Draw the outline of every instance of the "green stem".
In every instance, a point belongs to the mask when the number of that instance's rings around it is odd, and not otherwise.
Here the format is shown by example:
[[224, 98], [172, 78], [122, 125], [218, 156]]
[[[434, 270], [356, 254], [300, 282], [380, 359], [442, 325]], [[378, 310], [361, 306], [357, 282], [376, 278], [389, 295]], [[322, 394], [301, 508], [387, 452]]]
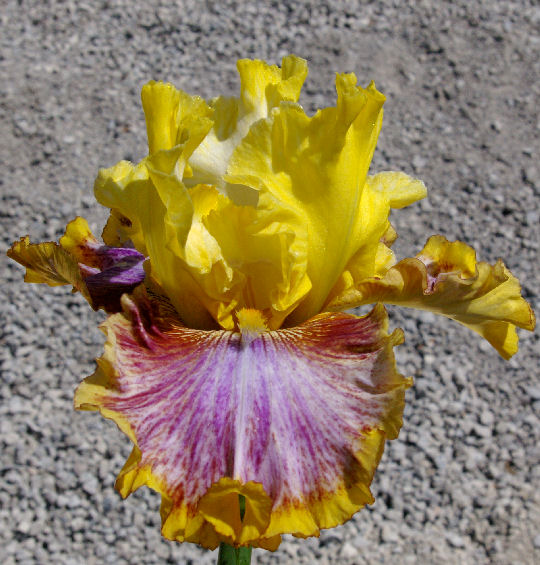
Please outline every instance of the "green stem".
[[222, 542], [219, 547], [218, 565], [250, 565], [252, 549], [251, 547], [243, 547], [235, 548]]

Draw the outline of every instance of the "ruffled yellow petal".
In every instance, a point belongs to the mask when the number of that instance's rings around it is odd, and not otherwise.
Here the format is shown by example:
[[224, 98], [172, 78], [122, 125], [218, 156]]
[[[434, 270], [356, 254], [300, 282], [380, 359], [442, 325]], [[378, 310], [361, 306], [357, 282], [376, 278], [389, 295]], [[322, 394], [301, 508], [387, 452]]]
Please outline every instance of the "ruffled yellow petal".
[[[182, 249], [191, 228], [193, 209], [192, 201], [186, 189], [173, 173], [168, 175], [152, 167], [152, 162], [143, 162], [136, 166], [124, 161], [109, 169], [101, 169], [97, 178], [94, 187], [97, 200], [106, 206], [114, 210], [116, 214], [128, 220], [130, 227], [123, 231], [129, 233], [137, 249], [150, 258], [149, 268], [151, 277], [169, 298], [181, 316], [184, 322], [192, 327], [205, 328], [212, 328], [214, 323], [204, 303], [206, 298], [203, 291], [190, 274], [184, 262]], [[118, 230], [118, 221], [114, 225]]]
[[519, 349], [515, 326], [530, 330], [534, 329], [535, 319], [532, 309], [522, 297], [519, 282], [499, 259], [495, 265], [476, 261], [474, 249], [461, 242], [450, 242], [441, 236], [432, 236], [417, 257], [403, 260], [393, 267], [381, 278], [368, 278], [355, 281], [349, 278], [350, 284], [334, 297], [326, 307], [330, 310], [341, 310], [375, 302], [380, 302], [428, 310], [456, 320], [485, 338], [506, 360]]
[[265, 62], [260, 60], [240, 59], [237, 64], [241, 85], [241, 100], [244, 114], [253, 113], [253, 121], [267, 117], [271, 109], [278, 106], [283, 101], [298, 102], [302, 86], [308, 74], [307, 61], [292, 55], [283, 58], [281, 69], [275, 65], [269, 65]]
[[103, 232], [104, 240], [108, 245], [113, 245], [118, 241], [125, 241], [130, 240], [142, 254], [148, 256], [140, 220], [137, 213], [137, 197], [139, 192], [143, 191], [148, 182], [149, 176], [147, 167], [142, 163], [136, 166], [127, 161], [121, 161], [109, 169], [100, 169], [94, 184], [94, 193], [98, 202], [111, 209], [111, 216]]
[[99, 244], [99, 242], [92, 233], [86, 220], [81, 217], [77, 217], [66, 226], [65, 234], [60, 238], [59, 242], [60, 246], [64, 249], [74, 258], [79, 262], [91, 267], [95, 267], [99, 266], [99, 262], [95, 253], [91, 253], [88, 251]]
[[177, 121], [178, 107], [180, 99], [180, 92], [171, 84], [151, 81], [143, 87], [141, 94], [142, 103], [145, 114], [147, 126], [148, 144], [150, 154], [160, 150], [167, 150], [172, 148], [176, 144], [177, 132]]
[[[299, 268], [290, 251], [293, 235], [286, 226], [270, 224], [266, 225], [261, 221], [259, 212], [253, 207], [236, 205], [209, 187], [199, 186], [191, 192], [197, 209], [201, 200], [208, 197], [208, 192], [213, 192], [216, 203], [213, 209], [199, 215], [190, 235], [186, 249], [190, 266], [196, 267], [198, 258], [204, 259], [198, 264], [198, 272], [192, 271], [193, 275], [204, 289], [206, 294], [221, 303], [221, 310], [213, 313], [221, 326], [231, 330], [234, 326], [233, 310], [246, 306], [264, 311], [272, 328], [278, 327], [289, 312], [311, 287], [303, 269]], [[212, 265], [207, 261], [209, 251], [213, 252]], [[194, 256], [197, 249], [198, 257]]]
[[[401, 172], [383, 172], [367, 178], [362, 194], [360, 204], [361, 215], [356, 227], [356, 232], [354, 237], [358, 244], [358, 248], [328, 295], [326, 301], [328, 303], [354, 285], [354, 281], [358, 281], [371, 277], [382, 277], [395, 263], [395, 257], [390, 247], [398, 236], [388, 219], [391, 208], [400, 208], [411, 204], [425, 197], [427, 193], [424, 183]], [[377, 214], [370, 213], [377, 209]]]
[[37, 244], [31, 244], [28, 235], [15, 242], [7, 252], [7, 256], [26, 267], [25, 282], [34, 283], [45, 283], [50, 286], [73, 285], [74, 289], [80, 291], [89, 299], [87, 291], [78, 266], [77, 260], [59, 245], [53, 242], [48, 242]]
[[188, 142], [186, 153], [190, 155], [212, 126], [212, 110], [203, 99], [197, 96], [191, 96], [182, 91], [177, 90], [174, 86], [168, 83], [151, 81], [143, 87], [141, 95], [142, 103], [146, 119], [149, 151], [150, 156], [160, 151], [167, 151], [179, 145], [184, 145]]
[[308, 276], [312, 284], [311, 291], [289, 318], [291, 324], [307, 318], [320, 310], [330, 290], [360, 244], [357, 237], [361, 225], [367, 221], [386, 225], [387, 211], [375, 207], [363, 208], [361, 203], [367, 172], [381, 124], [383, 96], [371, 84], [366, 90], [356, 86], [356, 76], [352, 75], [338, 75], [336, 82], [338, 97], [337, 107], [320, 111], [310, 119], [299, 106], [291, 103], [282, 105], [267, 119], [254, 124], [231, 158], [226, 179], [232, 183], [244, 184], [259, 190], [259, 208], [274, 223], [285, 226], [296, 235], [290, 249], [299, 265], [306, 263]]
[[[246, 545], [263, 537], [269, 537], [266, 533], [270, 518], [273, 502], [264, 490], [262, 484], [253, 482], [242, 483], [241, 481], [228, 478], [222, 478], [209, 489], [199, 502], [198, 509], [204, 518], [213, 525], [217, 533], [227, 538], [234, 539], [237, 545]], [[241, 513], [239, 496], [244, 497], [245, 507]]]
[[229, 182], [224, 178], [232, 154], [236, 147], [248, 132], [252, 124], [261, 119], [268, 117], [272, 109], [284, 101], [297, 102], [302, 85], [307, 75], [307, 64], [305, 60], [291, 55], [283, 58], [281, 69], [274, 65], [268, 65], [265, 61], [244, 59], [237, 62], [240, 79], [241, 98], [218, 97], [209, 103], [214, 111], [213, 117], [214, 126], [190, 158], [189, 163], [193, 170], [193, 177], [188, 181], [191, 186], [199, 183], [213, 185], [229, 196], [236, 204], [255, 205], [257, 201], [257, 193], [241, 183]]
[[387, 202], [390, 208], [397, 209], [408, 206], [426, 197], [427, 191], [425, 184], [421, 181], [411, 177], [402, 172], [397, 172], [389, 171], [379, 173], [373, 176], [368, 177], [366, 183], [368, 190], [382, 194]]
[[122, 246], [129, 242], [134, 243], [130, 231], [132, 227], [132, 221], [115, 209], [112, 209], [101, 235], [103, 241], [109, 246], [118, 247]]

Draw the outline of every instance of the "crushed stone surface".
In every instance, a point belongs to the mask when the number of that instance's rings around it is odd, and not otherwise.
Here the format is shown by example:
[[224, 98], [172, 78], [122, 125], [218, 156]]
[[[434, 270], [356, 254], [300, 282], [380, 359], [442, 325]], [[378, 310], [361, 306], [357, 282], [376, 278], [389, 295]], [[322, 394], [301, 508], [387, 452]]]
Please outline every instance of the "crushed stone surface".
[[[23, 270], [3, 254], [11, 242], [28, 233], [33, 241], [58, 240], [67, 222], [82, 214], [98, 234], [107, 214], [93, 199], [92, 184], [99, 167], [109, 167], [121, 159], [139, 160], [146, 154], [145, 125], [139, 98], [141, 86], [150, 79], [162, 79], [205, 97], [237, 92], [236, 58], [255, 57], [278, 63], [285, 54], [294, 53], [309, 59], [310, 73], [301, 101], [308, 111], [335, 103], [334, 72], [354, 71], [364, 86], [371, 80], [386, 94], [385, 121], [371, 171], [402, 170], [426, 181], [429, 199], [391, 215], [400, 238], [396, 244], [397, 257], [413, 256], [433, 232], [474, 245], [480, 259], [494, 263], [500, 256], [522, 283], [523, 292], [538, 314], [539, 204], [540, 8], [532, 1], [309, 2], [300, 0], [276, 2], [50, 1], [5, 0], [0, 11], [0, 192], [1, 196], [0, 313], [0, 561], [4, 564], [214, 564], [217, 554], [190, 544], [174, 544], [159, 537], [159, 497], [145, 487], [123, 502], [113, 489], [114, 481], [130, 451], [130, 443], [109, 420], [72, 410], [73, 391], [82, 377], [91, 374], [104, 340], [97, 327], [103, 317], [66, 288], [22, 284]], [[416, 380], [408, 392], [402, 434], [387, 446], [372, 487], [376, 502], [345, 524], [306, 541], [287, 536], [276, 553], [255, 550], [253, 562], [261, 564], [464, 564], [527, 565], [540, 562], [540, 430], [539, 333], [520, 332], [521, 351], [508, 363], [477, 336], [453, 322], [425, 313], [391, 308], [391, 326], [404, 328], [407, 342], [397, 349], [399, 369]]]

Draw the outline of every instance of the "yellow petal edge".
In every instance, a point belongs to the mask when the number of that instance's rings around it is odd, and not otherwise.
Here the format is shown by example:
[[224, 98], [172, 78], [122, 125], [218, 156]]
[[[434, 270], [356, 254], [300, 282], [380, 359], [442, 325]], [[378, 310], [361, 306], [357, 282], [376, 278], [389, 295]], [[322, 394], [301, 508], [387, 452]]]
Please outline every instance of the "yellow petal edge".
[[342, 280], [334, 295], [326, 306], [327, 310], [341, 310], [375, 302], [379, 302], [431, 311], [457, 321], [485, 338], [504, 359], [508, 359], [518, 351], [517, 327], [532, 331], [535, 326], [535, 315], [530, 306], [521, 295], [520, 283], [499, 259], [494, 265], [477, 261], [474, 249], [461, 241], [451, 242], [442, 236], [437, 235], [430, 238], [421, 252], [414, 258], [404, 259], [388, 270], [384, 276], [356, 280], [350, 275], [347, 280]]

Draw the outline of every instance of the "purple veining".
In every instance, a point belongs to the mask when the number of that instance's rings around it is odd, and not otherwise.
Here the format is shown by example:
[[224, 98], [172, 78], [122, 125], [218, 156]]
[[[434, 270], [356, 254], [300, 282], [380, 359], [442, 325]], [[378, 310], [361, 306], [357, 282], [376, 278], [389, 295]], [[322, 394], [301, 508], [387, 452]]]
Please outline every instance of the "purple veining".
[[[381, 313], [361, 319], [341, 314], [326, 315], [312, 320], [297, 328], [266, 332], [244, 345], [240, 333], [221, 331], [202, 331], [170, 326], [156, 330], [140, 327], [153, 323], [147, 313], [140, 315], [132, 303], [132, 319], [137, 331], [123, 317], [117, 316], [108, 321], [116, 336], [116, 389], [108, 391], [103, 403], [108, 409], [118, 413], [130, 423], [142, 454], [140, 466], [149, 465], [167, 484], [174, 501], [194, 506], [213, 483], [224, 477], [261, 483], [276, 507], [295, 502], [302, 503], [336, 489], [351, 466], [365, 430], [376, 428], [384, 430], [391, 411], [402, 402], [406, 380], [387, 367], [391, 354], [381, 335]], [[144, 341], [136, 338], [141, 331], [146, 331]]]

